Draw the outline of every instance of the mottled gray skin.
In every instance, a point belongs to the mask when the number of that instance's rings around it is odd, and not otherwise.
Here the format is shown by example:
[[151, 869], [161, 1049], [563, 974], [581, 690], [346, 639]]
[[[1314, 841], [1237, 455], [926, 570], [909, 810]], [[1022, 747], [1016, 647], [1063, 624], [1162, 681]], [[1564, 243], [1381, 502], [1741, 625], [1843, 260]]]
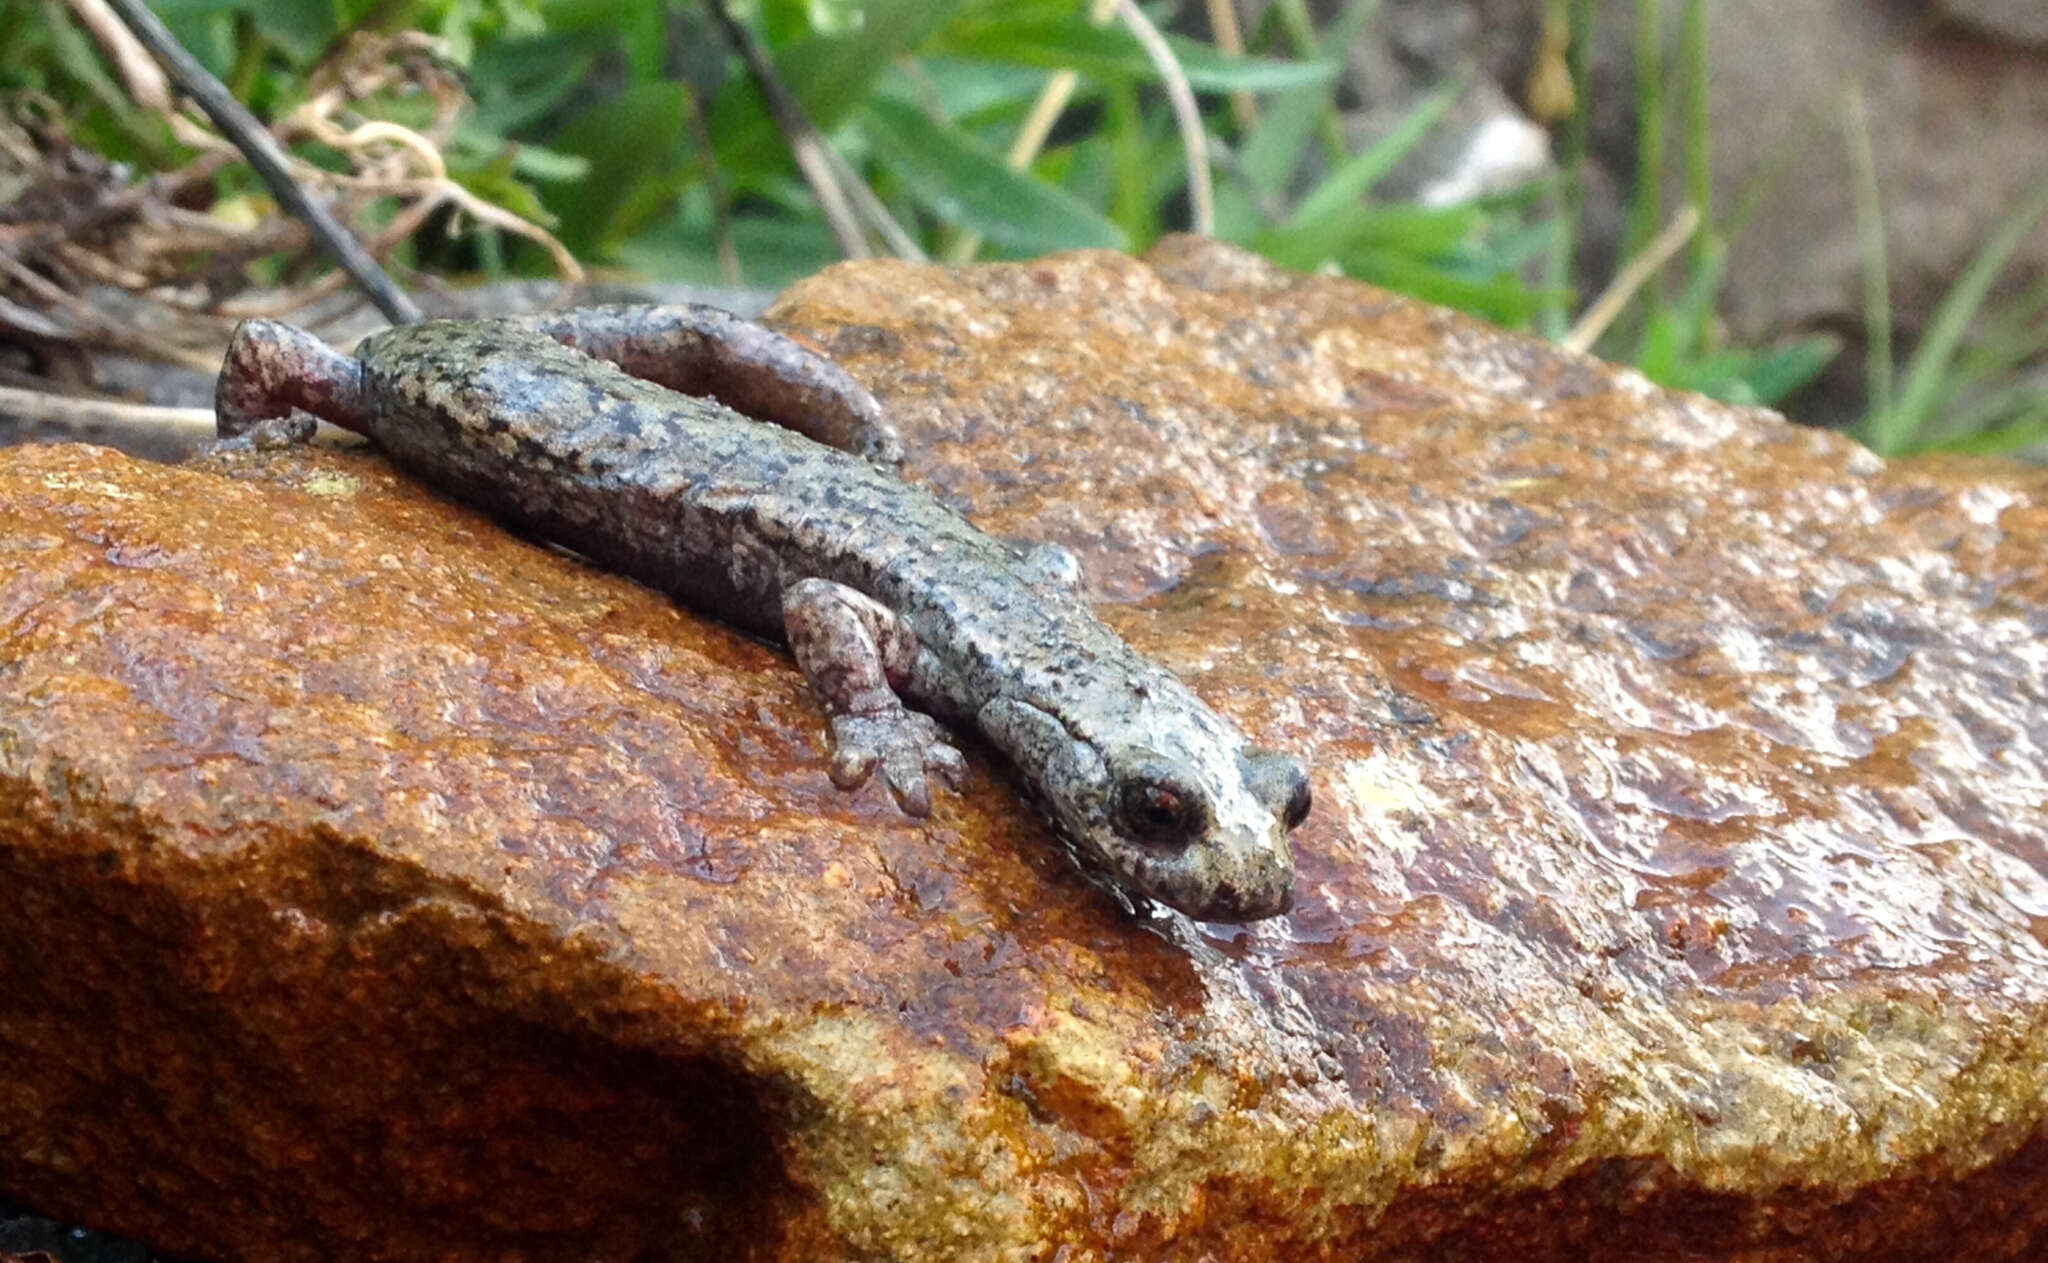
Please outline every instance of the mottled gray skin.
[[[926, 771], [954, 781], [964, 766], [928, 714], [976, 727], [1026, 781], [1084, 873], [1128, 907], [1153, 899], [1200, 919], [1249, 922], [1287, 909], [1293, 870], [1288, 832], [1308, 811], [1308, 781], [1294, 758], [1256, 748], [1169, 672], [1139, 656], [1075, 597], [1056, 548], [1023, 557], [889, 471], [897, 443], [878, 404], [827, 360], [737, 318], [696, 308], [606, 309], [522, 321], [421, 323], [374, 335], [349, 360], [291, 326], [249, 321], [236, 332], [218, 392], [222, 436], [303, 435], [293, 406], [369, 436], [399, 465], [530, 535], [564, 545], [715, 616], [787, 642], [833, 718], [835, 783], [851, 788], [878, 767], [907, 812], [928, 811]], [[698, 394], [738, 400], [780, 424], [762, 424]]]

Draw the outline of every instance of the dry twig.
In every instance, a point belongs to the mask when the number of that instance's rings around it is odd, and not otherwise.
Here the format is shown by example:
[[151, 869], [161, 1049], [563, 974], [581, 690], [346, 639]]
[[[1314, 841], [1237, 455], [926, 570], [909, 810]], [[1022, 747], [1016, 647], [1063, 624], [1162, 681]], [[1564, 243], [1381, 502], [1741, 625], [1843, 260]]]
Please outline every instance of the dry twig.
[[761, 91], [775, 123], [845, 255], [854, 260], [873, 256], [837, 173], [825, 155], [830, 146], [805, 113], [800, 103], [781, 81], [770, 59], [749, 30], [731, 14], [727, 0], [709, 0], [708, 8]]
[[[212, 367], [234, 316], [291, 313], [346, 286], [348, 274], [334, 270], [280, 297], [239, 304], [226, 297], [247, 284], [247, 265], [263, 257], [304, 255], [310, 239], [303, 223], [274, 211], [251, 223], [226, 213], [189, 210], [182, 203], [243, 154], [194, 114], [166, 113], [174, 135], [199, 154], [182, 168], [124, 185], [114, 168], [63, 139], [59, 112], [45, 109], [42, 134], [0, 124], [0, 161], [27, 190], [0, 210], [0, 323], [44, 341], [116, 349], [142, 356]], [[565, 247], [546, 230], [476, 196], [450, 178], [442, 154], [466, 100], [458, 81], [440, 66], [429, 37], [415, 34], [353, 38], [312, 77], [309, 100], [271, 130], [276, 143], [315, 139], [346, 156], [351, 170], [337, 174], [288, 157], [289, 174], [300, 186], [320, 191], [342, 219], [360, 224], [371, 211], [398, 202], [398, 211], [376, 229], [367, 254], [380, 260], [434, 216], [448, 211], [535, 241], [547, 250], [560, 274], [574, 282], [583, 273]], [[354, 116], [355, 102], [390, 91], [426, 94], [436, 105], [433, 119], [419, 131]], [[128, 294], [138, 304], [115, 319], [103, 311], [108, 289]]]
[[1214, 236], [1214, 209], [1206, 134], [1191, 84], [1164, 37], [1133, 0], [1120, 0], [1118, 13], [1159, 72], [1181, 134], [1188, 171], [1192, 232], [1204, 236]]
[[130, 429], [143, 432], [181, 431], [209, 440], [217, 430], [214, 412], [209, 408], [164, 407], [97, 398], [87, 398], [0, 385], [0, 416], [28, 423], [53, 425], [73, 430], [87, 430], [97, 428]]
[[[1006, 164], [1014, 171], [1024, 172], [1037, 157], [1057, 120], [1066, 107], [1079, 83], [1078, 72], [1062, 68], [1050, 77], [1037, 95], [1006, 156]], [[961, 265], [972, 261], [984, 240], [979, 232], [967, 232], [956, 239], [945, 255], [947, 263]], [[1119, 0], [1092, 0], [1088, 19], [1094, 26], [1104, 26], [1116, 15]]]
[[1641, 287], [1659, 271], [1691, 237], [1702, 221], [1698, 207], [1688, 204], [1682, 208], [1667, 227], [1619, 272], [1579, 319], [1561, 342], [1565, 348], [1580, 352], [1588, 351]]
[[275, 140], [247, 110], [183, 48], [141, 0], [107, 0], [185, 93], [198, 103], [211, 120], [231, 138], [272, 191], [273, 195], [310, 229], [340, 267], [349, 273], [393, 323], [413, 323], [422, 317], [418, 308], [387, 276], [349, 230], [299, 185], [289, 172], [289, 159]]

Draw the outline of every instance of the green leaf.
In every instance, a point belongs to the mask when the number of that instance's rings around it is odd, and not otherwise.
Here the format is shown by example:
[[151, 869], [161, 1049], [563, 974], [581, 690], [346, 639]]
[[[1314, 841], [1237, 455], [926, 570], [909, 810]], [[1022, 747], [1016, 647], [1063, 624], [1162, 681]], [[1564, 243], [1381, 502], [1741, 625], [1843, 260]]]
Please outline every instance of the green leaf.
[[1253, 247], [1281, 264], [1306, 271], [1361, 253], [1373, 257], [1397, 255], [1445, 266], [1457, 261], [1478, 280], [1511, 271], [1511, 267], [1487, 267], [1479, 253], [1455, 259], [1487, 222], [1488, 215], [1474, 207], [1428, 208], [1411, 205], [1376, 205], [1360, 201], [1342, 215], [1329, 214], [1254, 234]]
[[560, 33], [603, 34], [608, 47], [624, 55], [631, 83], [650, 83], [664, 79], [668, 31], [666, 6], [645, 0], [622, 4], [615, 0], [552, 0], [544, 14], [548, 30]]
[[[948, 14], [955, 0], [883, 0], [864, 9], [861, 25], [852, 36], [805, 36], [773, 51], [772, 56], [779, 78], [797, 97], [811, 123], [829, 135], [872, 94], [879, 76]], [[751, 76], [742, 69], [727, 78], [706, 111], [719, 167], [740, 180], [777, 173], [791, 169], [786, 143], [763, 96]]]
[[450, 177], [467, 190], [483, 200], [508, 210], [526, 220], [548, 226], [551, 218], [532, 190], [515, 177], [515, 155], [509, 146], [492, 161], [475, 167], [451, 167]]
[[1044, 69], [945, 56], [919, 57], [916, 63], [916, 81], [899, 66], [892, 66], [882, 81], [882, 90], [903, 100], [917, 100], [924, 90], [935, 94], [939, 114], [964, 126], [978, 115], [1023, 111], [1051, 77]]
[[849, 35], [811, 36], [775, 51], [774, 60], [785, 82], [799, 99], [814, 124], [828, 133], [871, 97], [877, 78], [946, 19], [953, 7], [953, 0], [875, 0], [861, 7], [861, 22]]
[[473, 59], [468, 76], [476, 106], [472, 120], [477, 128], [507, 136], [554, 110], [585, 82], [598, 57], [613, 43], [607, 36], [595, 32], [550, 33], [536, 38], [495, 41], [481, 48]]
[[1410, 152], [1465, 91], [1463, 80], [1450, 83], [1421, 102], [1388, 134], [1332, 171], [1296, 208], [1288, 223], [1297, 227], [1322, 218], [1344, 215], [1355, 209], [1367, 192]]
[[1841, 338], [1831, 335], [1815, 335], [1791, 341], [1779, 347], [1751, 353], [1751, 361], [1741, 374], [1755, 401], [1768, 406], [1775, 405], [1815, 379], [1842, 350]]
[[502, 136], [465, 124], [459, 124], [448, 146], [451, 160], [477, 166], [505, 157], [509, 158], [511, 175], [551, 184], [587, 179], [592, 168], [589, 158], [560, 153], [548, 148], [506, 140]]
[[549, 187], [546, 202], [560, 223], [562, 240], [580, 257], [602, 256], [636, 226], [629, 209], [644, 208], [654, 195], [671, 190], [694, 175], [683, 148], [686, 115], [682, 87], [676, 84], [652, 83], [631, 86], [621, 95], [581, 113], [554, 138], [551, 148], [561, 155], [585, 161], [603, 177]]
[[1652, 378], [1661, 384], [1693, 391], [1736, 405], [1773, 405], [1812, 380], [1841, 352], [1841, 339], [1825, 334], [1796, 339], [1770, 349], [1728, 348], [1687, 361], [1678, 361]]
[[1515, 222], [1489, 232], [1485, 241], [1466, 250], [1468, 266], [1487, 273], [1518, 272], [1542, 254], [1556, 228], [1554, 221], [1544, 220], [1533, 223]]
[[1508, 327], [1520, 327], [1526, 324], [1544, 295], [1510, 274], [1491, 278], [1469, 278], [1410, 256], [1376, 251], [1357, 251], [1343, 258], [1347, 274], [1411, 296], [1476, 315]]
[[[175, 32], [182, 34], [187, 25], [225, 13], [247, 14], [253, 21], [259, 35], [284, 49], [302, 67], [316, 56], [340, 33], [333, 0], [151, 0], [151, 6]], [[195, 47], [192, 51], [218, 73], [228, 68], [226, 60], [216, 66]]]
[[[1050, 69], [1070, 69], [1102, 79], [1155, 81], [1158, 70], [1128, 33], [1116, 26], [1097, 27], [1076, 11], [1056, 18], [1030, 14], [959, 20], [948, 24], [925, 45], [925, 50]], [[1334, 61], [1294, 61], [1228, 56], [1205, 44], [1170, 34], [1167, 40], [1189, 83], [1197, 90], [1271, 92], [1327, 84], [1336, 78], [1338, 67]]]
[[[703, 190], [694, 190], [679, 209], [619, 242], [615, 255], [619, 263], [651, 279], [715, 287], [727, 284], [718, 262], [714, 220]], [[729, 225], [746, 284], [777, 290], [841, 258], [837, 243], [819, 217], [741, 215]]]
[[918, 202], [955, 226], [980, 233], [992, 241], [1025, 254], [1081, 247], [1121, 249], [1127, 244], [1123, 232], [1070, 194], [1007, 168], [1001, 156], [950, 125], [937, 123], [914, 107], [880, 95], [868, 102], [860, 117], [860, 127], [878, 159]]

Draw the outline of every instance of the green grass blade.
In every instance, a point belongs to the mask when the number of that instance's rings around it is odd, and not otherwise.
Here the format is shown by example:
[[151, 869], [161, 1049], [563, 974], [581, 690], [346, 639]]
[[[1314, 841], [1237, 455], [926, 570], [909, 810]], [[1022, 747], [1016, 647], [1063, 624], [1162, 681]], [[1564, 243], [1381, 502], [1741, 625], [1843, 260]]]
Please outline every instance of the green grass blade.
[[1005, 247], [1027, 254], [1082, 247], [1121, 249], [1128, 243], [1124, 233], [1079, 199], [1007, 167], [1002, 155], [949, 124], [939, 124], [914, 106], [880, 95], [866, 103], [858, 121], [876, 157], [916, 200], [955, 227], [974, 231]]
[[[1317, 125], [1333, 107], [1337, 82], [1333, 81], [1278, 93], [1264, 106], [1259, 123], [1241, 147], [1241, 163], [1255, 189], [1271, 197], [1283, 193], [1314, 140]], [[1320, 38], [1302, 49], [1303, 56], [1316, 56], [1332, 63], [1340, 59], [1377, 7], [1376, 0], [1359, 0], [1347, 6]]]
[[[1682, 11], [1680, 59], [1684, 77], [1684, 150], [1687, 202], [1699, 210], [1703, 226], [1692, 241], [1691, 258], [1695, 270], [1708, 266], [1710, 254], [1718, 247], [1718, 237], [1713, 229], [1710, 96], [1711, 61], [1708, 46], [1706, 0], [1686, 0]], [[1704, 345], [1708, 329], [1702, 324], [1697, 338]], [[1701, 315], [1702, 323], [1712, 318], [1710, 310]]]
[[1887, 250], [1875, 161], [1861, 89], [1852, 85], [1843, 95], [1842, 124], [1852, 175], [1852, 190], [1860, 244], [1867, 351], [1866, 355], [1867, 409], [1881, 416], [1892, 408], [1894, 378]]
[[2013, 300], [1983, 314], [1968, 345], [1959, 352], [1950, 376], [1966, 387], [2012, 375], [2033, 359], [2048, 352], [2048, 275]]
[[2005, 429], [2048, 403], [2048, 388], [2037, 383], [2024, 381], [1980, 392], [1945, 410], [1940, 424], [1929, 427], [1916, 437], [1913, 447], [1954, 449], [1980, 435]]
[[1910, 362], [1893, 407], [1870, 417], [1866, 438], [1879, 455], [1892, 455], [1909, 445], [1927, 425], [1934, 404], [1941, 394], [1964, 336], [2006, 264], [2033, 224], [2048, 212], [2048, 175], [2044, 175], [2006, 216], [1946, 293]]
[[1334, 169], [1298, 205], [1288, 220], [1289, 226], [1298, 227], [1323, 219], [1354, 214], [1365, 194], [1414, 148], [1466, 89], [1465, 82], [1461, 78], [1446, 85], [1423, 100], [1387, 135]]
[[[1123, 28], [1094, 26], [1079, 12], [1054, 19], [1030, 14], [954, 21], [939, 31], [924, 45], [924, 51], [1051, 69], [1070, 69], [1101, 79], [1157, 80], [1157, 69]], [[1269, 92], [1333, 83], [1339, 70], [1334, 61], [1312, 60], [1302, 61], [1228, 56], [1203, 43], [1173, 35], [1168, 41], [1191, 85], [1199, 90]]]
[[1636, 170], [1629, 208], [1623, 258], [1638, 256], [1659, 231], [1663, 218], [1661, 193], [1664, 179], [1665, 139], [1664, 61], [1661, 40], [1661, 0], [1635, 0], [1633, 66], [1636, 91]]
[[1636, 360], [1637, 367], [1654, 381], [1673, 386], [1683, 386], [1683, 363], [1703, 352], [1699, 333], [1712, 318], [1726, 260], [1726, 247], [1717, 242], [1693, 271], [1676, 300], [1653, 307]]
[[1727, 403], [1772, 406], [1810, 382], [1842, 351], [1842, 339], [1832, 335], [1811, 335], [1765, 350], [1733, 349], [1720, 351], [1677, 366], [1676, 377], [1665, 384], [1697, 391]]
[[2035, 392], [2036, 401], [2032, 407], [2021, 409], [2004, 422], [1989, 425], [1958, 437], [1941, 441], [1940, 450], [1977, 455], [2002, 455], [2019, 448], [2048, 442], [2048, 392]]
[[1343, 258], [1346, 274], [1425, 301], [1468, 312], [1509, 328], [1526, 324], [1543, 295], [1512, 275], [1489, 278], [1470, 278], [1407, 255], [1369, 251], [1354, 251]]

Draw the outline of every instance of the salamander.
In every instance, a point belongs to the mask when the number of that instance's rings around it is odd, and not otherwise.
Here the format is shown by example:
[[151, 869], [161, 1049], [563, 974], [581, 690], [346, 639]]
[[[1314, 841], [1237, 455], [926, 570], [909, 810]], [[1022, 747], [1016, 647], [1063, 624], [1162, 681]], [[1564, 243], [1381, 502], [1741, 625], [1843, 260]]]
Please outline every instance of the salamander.
[[1256, 746], [1169, 671], [1143, 657], [1095, 617], [1078, 594], [1072, 556], [1056, 545], [1020, 549], [986, 534], [897, 472], [901, 443], [880, 403], [828, 358], [774, 332], [711, 307], [598, 307], [529, 318], [406, 324], [367, 337], [350, 357], [291, 325], [252, 319], [235, 330], [217, 387], [218, 434], [234, 445], [302, 440], [318, 418], [369, 437], [398, 467], [531, 537], [561, 545], [712, 616], [786, 644], [829, 716], [832, 782], [851, 791], [877, 773], [907, 814], [928, 814], [933, 777], [957, 788], [966, 766], [940, 721], [976, 731], [1011, 763], [1081, 872], [1130, 910], [1160, 903], [1196, 919], [1246, 923], [1288, 910], [1294, 870], [1289, 834], [1310, 811], [1309, 777], [1296, 757]]

